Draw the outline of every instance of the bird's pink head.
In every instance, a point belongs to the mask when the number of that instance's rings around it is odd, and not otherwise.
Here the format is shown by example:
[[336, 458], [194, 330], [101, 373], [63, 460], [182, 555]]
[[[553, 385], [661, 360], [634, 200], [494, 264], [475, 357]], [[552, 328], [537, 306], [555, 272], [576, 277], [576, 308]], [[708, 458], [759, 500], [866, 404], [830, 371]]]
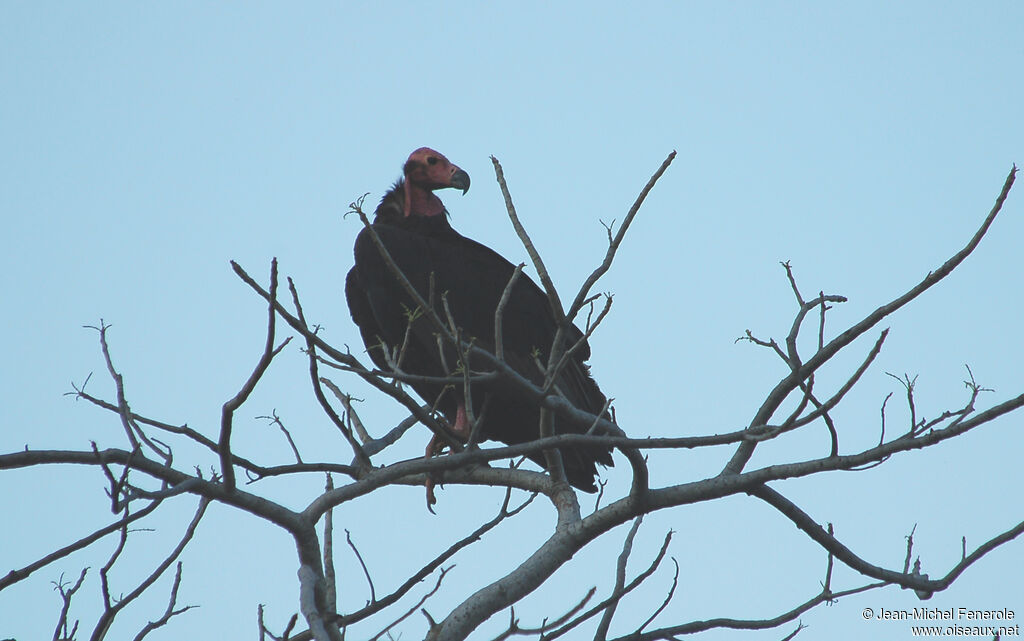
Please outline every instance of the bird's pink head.
[[467, 173], [452, 163], [443, 155], [427, 147], [422, 147], [411, 153], [403, 168], [405, 182], [405, 216], [413, 215], [430, 216], [442, 214], [445, 210], [439, 198], [433, 194], [434, 190], [450, 187], [460, 189], [465, 193], [469, 189], [470, 179]]

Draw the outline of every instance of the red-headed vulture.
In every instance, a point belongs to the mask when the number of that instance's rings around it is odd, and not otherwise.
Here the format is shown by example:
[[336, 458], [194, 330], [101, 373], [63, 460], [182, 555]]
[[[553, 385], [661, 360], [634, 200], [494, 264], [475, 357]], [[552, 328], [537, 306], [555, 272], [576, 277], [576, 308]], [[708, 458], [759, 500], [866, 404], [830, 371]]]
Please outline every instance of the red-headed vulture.
[[[495, 347], [495, 311], [516, 267], [493, 250], [456, 232], [449, 223], [448, 213], [435, 191], [444, 188], [469, 189], [470, 177], [441, 154], [427, 147], [412, 152], [404, 166], [404, 176], [381, 198], [372, 226], [395, 263], [420, 295], [446, 323], [450, 315], [466, 341], [493, 354]], [[442, 378], [462, 375], [457, 349], [438, 340], [438, 328], [423, 314], [385, 261], [368, 230], [360, 231], [354, 246], [355, 264], [346, 279], [346, 295], [352, 318], [358, 327], [371, 358], [380, 370], [392, 371], [383, 349], [394, 356], [404, 344], [399, 369], [407, 374]], [[544, 380], [539, 364], [546, 366], [557, 326], [547, 295], [523, 273], [513, 287], [501, 317], [504, 360], [517, 372], [539, 386]], [[539, 438], [539, 408], [512, 385], [499, 380], [473, 383], [470, 394], [474, 416], [483, 416], [479, 436], [515, 445]], [[589, 347], [585, 344], [575, 351], [552, 387], [575, 407], [596, 415], [604, 410], [606, 399], [588, 371]], [[418, 381], [409, 384], [422, 399], [443, 414], [455, 432], [465, 438], [469, 436], [464, 385]], [[610, 448], [598, 446], [560, 448], [566, 477], [573, 486], [588, 492], [595, 492], [596, 463], [613, 466]], [[587, 429], [554, 416], [553, 433], [583, 433]], [[566, 350], [584, 336], [576, 326], [564, 333]], [[486, 365], [470, 360], [470, 371], [487, 371]], [[529, 458], [544, 466], [544, 453], [537, 452]]]

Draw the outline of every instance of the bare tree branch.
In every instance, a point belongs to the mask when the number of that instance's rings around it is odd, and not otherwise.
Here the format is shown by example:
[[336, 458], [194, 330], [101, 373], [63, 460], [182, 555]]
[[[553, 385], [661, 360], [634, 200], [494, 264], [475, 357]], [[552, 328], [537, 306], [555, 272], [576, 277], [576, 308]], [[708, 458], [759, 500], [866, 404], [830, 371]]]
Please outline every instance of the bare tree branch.
[[504, 361], [504, 348], [503, 317], [504, 311], [510, 299], [512, 291], [522, 272], [525, 263], [519, 263], [516, 267], [514, 271], [502, 293], [495, 311], [495, 357], [500, 361]]
[[617, 604], [622, 598], [631, 592], [653, 574], [660, 565], [671, 541], [673, 532], [669, 530], [659, 551], [647, 569], [640, 573], [627, 585], [621, 588], [617, 588], [605, 599], [561, 628], [543, 636], [543, 641], [550, 641], [565, 634], [613, 604]]
[[237, 263], [232, 262], [233, 269], [241, 279], [275, 308], [277, 312], [292, 328], [299, 332], [325, 354], [336, 361], [347, 365], [365, 381], [377, 389], [397, 400], [411, 412], [421, 422], [453, 447], [460, 447], [459, 440], [443, 424], [436, 420], [406, 393], [395, 385], [385, 382], [364, 367], [352, 355], [338, 350], [329, 345], [309, 330], [302, 321], [290, 313], [253, 279]]
[[[621, 594], [624, 590], [626, 574], [626, 566], [632, 550], [633, 542], [643, 520], [642, 514], [636, 518], [625, 539], [617, 563], [613, 594]], [[620, 599], [610, 601], [605, 609], [594, 636], [594, 641], [606, 641], [608, 630]]]
[[194, 535], [195, 531], [211, 500], [205, 497], [200, 499], [196, 512], [177, 545], [163, 561], [134, 589], [127, 594], [119, 598], [115, 604], [111, 602], [106, 574], [124, 546], [127, 536], [127, 526], [122, 527], [122, 538], [121, 543], [106, 566], [101, 571], [105, 608], [96, 625], [91, 637], [91, 641], [99, 641], [104, 638], [118, 613], [147, 590], [180, 555]]
[[609, 230], [609, 246], [602, 262], [584, 282], [568, 311], [567, 316], [570, 322], [583, 307], [591, 289], [596, 283], [610, 268], [617, 252], [633, 220], [643, 204], [647, 196], [668, 168], [676, 156], [676, 152], [672, 151], [648, 181], [627, 213], [627, 214], [613, 239], [610, 226]]
[[[370, 640], [375, 641], [387, 633], [393, 628], [417, 611], [421, 609], [422, 605], [432, 596], [438, 591], [444, 578], [451, 569], [451, 567], [447, 568], [441, 568], [437, 581], [433, 589], [428, 592], [415, 604], [393, 622], [387, 626]], [[429, 614], [427, 617], [430, 620]]]
[[172, 586], [167, 607], [163, 615], [155, 621], [148, 622], [138, 634], [134, 637], [134, 641], [142, 641], [150, 632], [166, 625], [172, 617], [179, 615], [198, 606], [191, 605], [176, 609], [175, 608], [178, 590], [180, 586], [182, 568], [182, 564], [179, 560], [176, 565], [175, 577]]
[[495, 172], [496, 178], [505, 201], [507, 212], [515, 230], [526, 250], [537, 272], [544, 290], [548, 297], [550, 306], [556, 322], [560, 326], [564, 325], [566, 316], [557, 291], [546, 267], [540, 255], [519, 219], [506, 183], [500, 162], [494, 156], [490, 156]]
[[[746, 492], [763, 500], [774, 507], [814, 541], [849, 567], [865, 576], [902, 586], [928, 595], [946, 588], [969, 566], [1000, 545], [1015, 538], [1024, 532], [1024, 521], [1007, 531], [991, 539], [962, 560], [941, 579], [931, 580], [925, 575], [914, 573], [892, 571], [869, 563], [855, 554], [833, 536], [827, 532], [796, 505], [774, 490], [766, 486], [749, 488]], [[908, 560], [912, 543], [912, 534], [908, 539]]]
[[376, 595], [371, 575], [360, 553], [351, 538], [350, 532], [346, 528], [346, 541], [351, 549], [352, 549], [362, 569], [370, 591], [370, 599], [367, 604], [370, 604], [376, 602]]
[[70, 544], [59, 549], [20, 569], [12, 570], [0, 580], [0, 591], [26, 578], [36, 571], [74, 552], [85, 548], [104, 537], [152, 513], [159, 506], [160, 501], [156, 500], [137, 512], [129, 514], [127, 508], [124, 509], [124, 517]]
[[70, 589], [67, 588], [62, 575], [58, 581], [54, 582], [54, 589], [58, 591], [62, 600], [62, 607], [59, 616], [57, 625], [53, 635], [53, 641], [62, 641], [66, 639], [73, 639], [78, 627], [78, 621], [76, 620], [69, 630], [68, 616], [72, 597], [79, 590], [82, 585], [89, 568], [83, 568], [78, 579]]
[[257, 416], [254, 418], [267, 420], [273, 425], [277, 425], [278, 427], [284, 435], [293, 453], [298, 464], [303, 464], [302, 458], [294, 441], [290, 433], [284, 425], [279, 416], [277, 415], [276, 410], [272, 410], [271, 415], [265, 415]]
[[[893, 300], [881, 306], [818, 350], [815, 355], [795, 371], [778, 383], [765, 400], [751, 421], [751, 425], [760, 425], [768, 422], [779, 406], [800, 382], [813, 373], [843, 348], [879, 322], [917, 297], [947, 276], [974, 251], [1000, 211], [1014, 182], [1017, 169], [1014, 165], [1007, 177], [992, 209], [970, 241], [936, 270], [928, 274], [921, 282]], [[722, 474], [736, 474], [740, 472], [752, 456], [756, 443], [746, 442], [740, 445], [733, 457], [724, 469]]]
[[[184, 436], [215, 453], [219, 453], [219, 444], [186, 425], [178, 426], [139, 415], [139, 414], [132, 412], [131, 417], [133, 421], [159, 429], [170, 433]], [[275, 475], [275, 468], [267, 468], [232, 453], [231, 457], [232, 463], [260, 477]], [[97, 406], [115, 413], [119, 412], [118, 407], [88, 394], [76, 387], [74, 392], [68, 392], [79, 398], [84, 399]], [[354, 475], [354, 469], [335, 464], [323, 464], [337, 467], [333, 470], [350, 476]], [[317, 469], [313, 471], [325, 471]]]
[[493, 641], [501, 641], [516, 635], [530, 636], [531, 635], [540, 635], [540, 639], [546, 639], [545, 632], [561, 625], [586, 605], [596, 592], [596, 588], [591, 587], [581, 599], [581, 600], [560, 616], [552, 621], [544, 620], [541, 625], [530, 628], [524, 628], [519, 625], [519, 621], [515, 616], [514, 608], [510, 607], [510, 625], [506, 630], [493, 639]]
[[[512, 510], [508, 509], [512, 491], [508, 490], [498, 515], [482, 525], [469, 535], [458, 541], [415, 573], [393, 592], [357, 611], [346, 615], [339, 614], [332, 618], [331, 622], [339, 627], [344, 627], [365, 619], [394, 604], [403, 596], [462, 549], [480, 540], [483, 535], [505, 520], [516, 515], [526, 508], [534, 500], [535, 494]], [[293, 641], [308, 641], [313, 637], [308, 633], [302, 633], [294, 637]]]
[[757, 630], [774, 628], [797, 619], [800, 615], [821, 604], [832, 602], [845, 597], [886, 586], [888, 583], [880, 582], [829, 594], [820, 593], [789, 611], [771, 618], [759, 619], [742, 619], [720, 618], [696, 621], [645, 632], [638, 634], [633, 633], [629, 635], [617, 638], [611, 641], [655, 641], [676, 639], [680, 636], [694, 634], [717, 628], [743, 630]]
[[[323, 551], [323, 562], [326, 587], [326, 605], [332, 611], [337, 610], [337, 587], [333, 554], [333, 510], [328, 510], [324, 516]], [[334, 489], [333, 477], [328, 473], [326, 477], [325, 492]]]
[[275, 309], [278, 278], [277, 262], [275, 257], [271, 264], [271, 282], [269, 295], [270, 299], [266, 340], [264, 351], [251, 375], [236, 395], [225, 403], [222, 408], [221, 429], [218, 448], [221, 460], [221, 467], [224, 485], [230, 490], [235, 488], [235, 478], [230, 449], [230, 440], [234, 413], [248, 398], [274, 358], [290, 340], [289, 336], [278, 348], [274, 348], [276, 319]]

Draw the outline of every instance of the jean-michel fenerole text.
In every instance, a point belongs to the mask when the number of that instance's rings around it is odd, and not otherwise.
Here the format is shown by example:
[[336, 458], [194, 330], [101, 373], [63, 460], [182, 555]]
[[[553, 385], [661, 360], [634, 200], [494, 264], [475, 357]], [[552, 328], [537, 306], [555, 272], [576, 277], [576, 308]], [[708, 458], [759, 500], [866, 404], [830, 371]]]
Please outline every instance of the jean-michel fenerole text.
[[875, 618], [879, 620], [970, 620], [974, 621], [987, 620], [1011, 620], [1015, 618], [1015, 611], [1006, 608], [994, 610], [976, 610], [960, 607], [943, 608], [915, 608], [908, 610], [892, 610], [880, 608]]

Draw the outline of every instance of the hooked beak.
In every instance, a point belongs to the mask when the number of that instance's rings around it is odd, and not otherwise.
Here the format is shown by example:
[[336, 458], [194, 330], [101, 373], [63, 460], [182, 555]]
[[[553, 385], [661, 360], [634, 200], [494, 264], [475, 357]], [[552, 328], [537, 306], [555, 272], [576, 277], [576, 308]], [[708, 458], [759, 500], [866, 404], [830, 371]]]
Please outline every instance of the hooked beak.
[[456, 169], [450, 180], [449, 186], [454, 188], [461, 189], [464, 195], [467, 192], [470, 186], [470, 178], [468, 174], [461, 169]]

